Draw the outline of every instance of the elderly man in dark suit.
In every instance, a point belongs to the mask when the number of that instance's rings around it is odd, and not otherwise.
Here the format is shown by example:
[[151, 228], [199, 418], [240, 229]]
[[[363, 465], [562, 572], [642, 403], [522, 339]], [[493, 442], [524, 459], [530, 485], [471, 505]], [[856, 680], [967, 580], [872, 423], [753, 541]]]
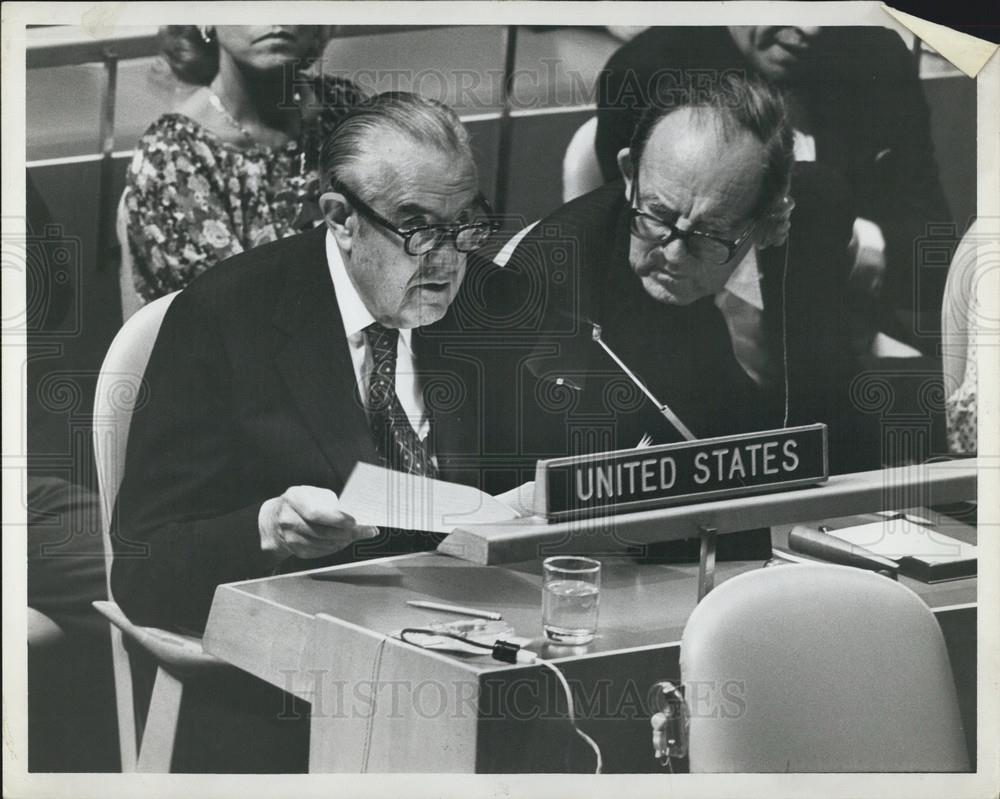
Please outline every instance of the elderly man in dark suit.
[[366, 101], [335, 130], [323, 152], [325, 226], [239, 255], [206, 274], [176, 298], [166, 316], [147, 369], [148, 401], [134, 415], [116, 518], [117, 555], [112, 573], [114, 595], [133, 622], [198, 630], [204, 625], [217, 584], [369, 557], [432, 548], [439, 537], [362, 527], [340, 509], [338, 495], [357, 461], [365, 461], [404, 471], [477, 483], [480, 475], [461, 464], [479, 452], [475, 364], [443, 354], [454, 326], [449, 310], [465, 276], [467, 254], [482, 246], [495, 228], [487, 219], [467, 134], [454, 112], [441, 105], [408, 93], [390, 93]]
[[515, 249], [506, 268], [496, 272], [497, 290], [521, 311], [522, 329], [534, 342], [532, 353], [521, 358], [517, 383], [524, 388], [514, 410], [519, 413], [524, 454], [554, 456], [636, 446], [642, 440], [663, 443], [680, 440], [685, 430], [669, 421], [595, 341], [595, 332], [697, 438], [817, 422], [829, 424], [831, 466], [836, 472], [877, 465], [870, 426], [854, 411], [850, 390], [853, 362], [843, 317], [851, 220], [845, 191], [835, 176], [812, 164], [792, 175], [792, 133], [781, 97], [763, 81], [730, 75], [675, 96], [675, 103], [648, 109], [617, 158], [621, 179], [567, 204], [533, 228]]
[[[895, 32], [879, 27], [720, 26], [716, 27], [652, 27], [627, 42], [610, 58], [598, 82], [597, 155], [605, 180], [617, 177], [616, 153], [628, 144], [634, 126], [646, 106], [667, 100], [685, 78], [698, 82], [726, 73], [759, 75], [779, 88], [785, 97], [795, 135], [795, 160], [817, 162], [837, 172], [850, 190], [853, 231], [852, 291], [860, 308], [865, 298], [881, 296], [886, 307], [938, 311], [944, 284], [942, 269], [915, 262], [915, 243], [929, 235], [929, 225], [946, 225], [951, 219], [935, 161], [928, 109], [910, 52]], [[882, 320], [894, 335], [905, 336], [909, 331]], [[932, 346], [930, 340], [914, 340], [922, 349]]]

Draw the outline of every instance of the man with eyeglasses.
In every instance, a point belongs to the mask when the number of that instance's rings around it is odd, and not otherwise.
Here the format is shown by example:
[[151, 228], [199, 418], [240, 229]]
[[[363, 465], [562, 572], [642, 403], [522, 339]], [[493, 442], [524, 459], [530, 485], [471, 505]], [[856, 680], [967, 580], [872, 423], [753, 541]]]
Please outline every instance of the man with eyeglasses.
[[[339, 494], [358, 461], [473, 484], [486, 479], [478, 468], [481, 396], [463, 330], [451, 308], [465, 277], [467, 257], [489, 239], [495, 229], [479, 190], [468, 134], [452, 110], [410, 93], [388, 93], [363, 101], [331, 132], [321, 155], [323, 224], [317, 229], [247, 251], [211, 269], [174, 298], [163, 322], [145, 374], [145, 388], [131, 423], [125, 472], [115, 518], [114, 596], [133, 623], [198, 631], [204, 628], [217, 584], [433, 547], [441, 536], [365, 527], [339, 509]], [[307, 770], [309, 714], [288, 695], [233, 669], [187, 690], [173, 769], [218, 772], [291, 772]]]
[[899, 322], [921, 308], [938, 316], [943, 290], [943, 268], [915, 257], [915, 243], [934, 235], [927, 228], [946, 226], [952, 220], [935, 156], [928, 104], [911, 47], [895, 31], [881, 27], [813, 27], [789, 26], [651, 27], [636, 36], [611, 55], [597, 82], [598, 122], [594, 149], [605, 180], [618, 177], [616, 154], [627, 145], [643, 109], [676, 91], [680, 73], [708, 76], [731, 72], [761, 76], [783, 92], [795, 132], [794, 153], [798, 162], [816, 162], [838, 172], [849, 188], [853, 212], [853, 240], [850, 283], [857, 348], [866, 349], [879, 328], [931, 354], [937, 345], [924, 323], [919, 336]]
[[[517, 245], [506, 267], [507, 299], [521, 309], [536, 338], [532, 356], [521, 358], [519, 378], [523, 453], [559, 456], [683, 440], [686, 431], [701, 439], [821, 421], [830, 425], [830, 459], [834, 472], [873, 467], [872, 428], [857, 416], [850, 386], [854, 364], [843, 319], [851, 222], [845, 190], [833, 174], [814, 164], [792, 174], [792, 134], [780, 96], [762, 81], [724, 74], [709, 85], [692, 86], [669, 106], [650, 109], [637, 126], [630, 145], [617, 154], [621, 179], [571, 202], [536, 225]], [[595, 339], [598, 335], [659, 402], [668, 405], [683, 426], [673, 425]]]
[[479, 484], [480, 474], [466, 465], [478, 454], [479, 406], [473, 363], [466, 357], [450, 357], [447, 344], [462, 336], [449, 310], [463, 282], [468, 254], [483, 246], [496, 229], [480, 190], [467, 132], [450, 108], [401, 91], [370, 98], [344, 119], [325, 143], [322, 160], [324, 189], [319, 199], [326, 223], [313, 231], [243, 253], [207, 273], [176, 297], [167, 313], [147, 369], [148, 401], [136, 409], [116, 519], [120, 542], [112, 575], [114, 595], [133, 622], [200, 630], [206, 621], [215, 587], [221, 583], [365, 558], [433, 548], [441, 537], [364, 527], [340, 510], [338, 496], [356, 463], [363, 461], [406, 472]]

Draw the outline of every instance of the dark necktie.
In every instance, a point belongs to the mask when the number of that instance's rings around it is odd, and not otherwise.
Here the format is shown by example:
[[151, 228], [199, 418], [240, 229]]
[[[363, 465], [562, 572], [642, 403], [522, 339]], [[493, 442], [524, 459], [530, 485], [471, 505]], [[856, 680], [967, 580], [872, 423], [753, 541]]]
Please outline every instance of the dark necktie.
[[368, 402], [369, 422], [375, 441], [376, 448], [386, 467], [407, 473], [436, 477], [436, 469], [424, 443], [420, 441], [399, 401], [395, 387], [396, 360], [399, 331], [374, 322], [364, 330], [371, 353], [373, 363], [368, 386]]

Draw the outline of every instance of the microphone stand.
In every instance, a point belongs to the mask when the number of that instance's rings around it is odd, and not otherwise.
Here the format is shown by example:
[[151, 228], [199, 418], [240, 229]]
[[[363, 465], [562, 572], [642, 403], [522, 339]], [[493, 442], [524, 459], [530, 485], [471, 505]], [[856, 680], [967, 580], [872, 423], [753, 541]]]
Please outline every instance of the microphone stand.
[[[598, 323], [590, 322], [592, 326], [592, 338], [608, 355], [633, 383], [658, 408], [661, 413], [687, 441], [693, 441], [697, 438], [666, 403], [661, 403], [643, 383], [602, 339], [602, 328]], [[698, 586], [698, 599], [699, 603], [714, 587], [717, 537], [718, 529], [708, 524], [699, 524], [700, 542]]]
[[661, 403], [642, 382], [625, 364], [602, 339], [602, 329], [599, 324], [592, 322], [592, 339], [601, 346], [610, 357], [633, 383], [636, 387], [640, 389], [662, 414], [688, 442], [697, 438], [666, 403]]

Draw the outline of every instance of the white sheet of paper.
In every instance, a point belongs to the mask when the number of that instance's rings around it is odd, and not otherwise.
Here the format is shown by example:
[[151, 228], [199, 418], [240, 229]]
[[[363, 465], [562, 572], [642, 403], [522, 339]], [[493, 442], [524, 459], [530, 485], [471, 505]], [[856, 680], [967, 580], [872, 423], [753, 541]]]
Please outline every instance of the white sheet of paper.
[[460, 526], [508, 521], [518, 517], [516, 511], [488, 494], [467, 486], [404, 473], [361, 462], [355, 466], [340, 496], [340, 507], [360, 524], [430, 532], [448, 533]]
[[904, 556], [914, 557], [929, 563], [936, 563], [977, 558], [977, 548], [945, 534], [940, 533], [906, 519], [894, 519], [830, 531], [829, 534], [888, 558], [897, 559]]

